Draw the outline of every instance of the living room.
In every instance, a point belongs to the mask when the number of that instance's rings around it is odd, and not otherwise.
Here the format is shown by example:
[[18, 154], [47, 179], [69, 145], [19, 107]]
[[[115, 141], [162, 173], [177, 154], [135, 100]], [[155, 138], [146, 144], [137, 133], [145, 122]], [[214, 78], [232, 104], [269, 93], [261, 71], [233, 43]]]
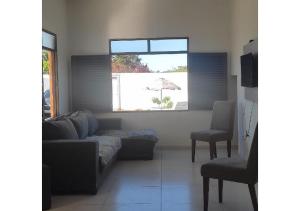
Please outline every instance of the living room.
[[[258, 105], [258, 88], [265, 73], [260, 73], [261, 66], [257, 59], [262, 45], [259, 33], [259, 2], [255, 0], [189, 0], [185, 1], [177, 0], [150, 1], [142, 0], [43, 0], [37, 10], [40, 15], [40, 33], [33, 37], [42, 40], [31, 48], [42, 49], [42, 58], [35, 67], [42, 66], [42, 73], [37, 84], [42, 88], [42, 106], [30, 107], [40, 111], [36, 125], [39, 159], [33, 158], [27, 163], [35, 163], [42, 171], [36, 189], [40, 188], [39, 210], [204, 210], [256, 210], [260, 207], [266, 207], [264, 187], [258, 186], [258, 106], [261, 114], [261, 97]], [[27, 102], [26, 96], [20, 96], [23, 102]], [[260, 124], [265, 132], [266, 123]]]

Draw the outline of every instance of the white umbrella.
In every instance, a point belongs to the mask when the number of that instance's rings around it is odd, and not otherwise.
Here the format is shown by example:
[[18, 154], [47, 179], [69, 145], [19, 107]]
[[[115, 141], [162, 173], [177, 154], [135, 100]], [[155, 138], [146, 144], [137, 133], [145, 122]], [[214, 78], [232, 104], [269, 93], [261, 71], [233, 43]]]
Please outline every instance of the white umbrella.
[[151, 85], [151, 87], [146, 87], [147, 90], [160, 91], [160, 95], [161, 101], [162, 103], [162, 93], [163, 89], [174, 90], [181, 90], [181, 88], [177, 85], [170, 81], [164, 78], [159, 78], [155, 80]]

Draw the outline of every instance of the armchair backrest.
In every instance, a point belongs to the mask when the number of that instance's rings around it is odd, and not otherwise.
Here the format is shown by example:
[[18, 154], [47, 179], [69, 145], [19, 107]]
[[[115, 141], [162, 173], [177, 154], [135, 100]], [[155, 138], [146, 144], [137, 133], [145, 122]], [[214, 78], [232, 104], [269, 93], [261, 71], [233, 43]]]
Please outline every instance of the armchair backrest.
[[224, 130], [228, 132], [230, 136], [231, 139], [232, 137], [233, 131], [234, 115], [235, 111], [234, 107], [234, 102], [232, 101], [215, 101], [214, 105], [213, 106], [213, 111], [211, 125], [211, 129], [222, 130]]

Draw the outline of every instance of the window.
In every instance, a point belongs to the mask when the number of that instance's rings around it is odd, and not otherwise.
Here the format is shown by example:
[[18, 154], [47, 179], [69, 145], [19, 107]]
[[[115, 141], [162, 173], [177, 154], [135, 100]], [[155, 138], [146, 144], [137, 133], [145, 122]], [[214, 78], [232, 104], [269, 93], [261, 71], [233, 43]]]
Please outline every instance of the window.
[[125, 40], [121, 40], [119, 41], [112, 41], [111, 44], [111, 51], [115, 53], [121, 53], [138, 52], [146, 52], [148, 47], [147, 40], [131, 40], [129, 41]]
[[188, 71], [187, 64], [188, 42], [188, 38], [164, 38], [162, 39], [145, 39], [123, 40], [110, 40], [111, 67], [112, 71], [112, 91], [113, 111], [142, 111], [165, 110], [188, 110]]
[[96, 55], [75, 55], [71, 56], [71, 102], [72, 110], [88, 109], [94, 112], [131, 111], [149, 111], [200, 110], [211, 110], [214, 102], [217, 100], [227, 100], [227, 52], [188, 52], [189, 46], [188, 38], [161, 38], [159, 39], [142, 39], [110, 40], [110, 54]]
[[150, 40], [150, 45], [152, 53], [153, 52], [172, 51], [187, 51], [187, 39], [167, 39], [163, 40]]
[[42, 89], [43, 95], [42, 93], [43, 118], [46, 118], [53, 117], [57, 116], [58, 111], [57, 86], [56, 60], [56, 35], [50, 32], [46, 31], [43, 30], [42, 35], [42, 78], [43, 76], [42, 83]]

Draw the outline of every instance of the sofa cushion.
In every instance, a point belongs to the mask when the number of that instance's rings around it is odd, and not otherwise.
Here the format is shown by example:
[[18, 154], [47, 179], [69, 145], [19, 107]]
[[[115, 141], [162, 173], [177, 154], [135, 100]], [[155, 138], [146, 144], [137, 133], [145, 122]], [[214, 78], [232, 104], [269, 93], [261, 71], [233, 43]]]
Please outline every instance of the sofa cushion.
[[87, 139], [85, 140], [90, 140], [97, 141], [99, 144], [99, 156], [101, 157], [101, 161], [103, 165], [107, 165], [114, 155], [118, 152], [121, 147], [121, 140], [119, 137], [107, 136], [90, 136], [85, 138]]
[[109, 136], [113, 136], [121, 138], [122, 144], [122, 148], [119, 150], [118, 155], [118, 159], [125, 160], [132, 160], [141, 159], [146, 160], [153, 159], [153, 153], [155, 144], [158, 142], [158, 137], [156, 131], [152, 129], [146, 129], [142, 130], [132, 130], [128, 131], [122, 130], [116, 130], [102, 131], [102, 135]]
[[99, 155], [101, 158], [101, 162], [102, 162], [101, 164], [105, 166], [112, 160], [113, 156], [117, 153], [112, 147], [108, 146], [101, 146], [99, 150]]
[[88, 121], [88, 135], [91, 136], [95, 134], [95, 133], [98, 129], [98, 122], [95, 116], [92, 112], [88, 110], [86, 110], [82, 111], [86, 114]]
[[128, 136], [128, 138], [135, 139], [150, 140], [148, 141], [158, 142], [158, 136], [155, 130], [153, 129], [144, 129], [140, 130], [131, 130], [127, 132]]
[[75, 127], [78, 135], [80, 139], [84, 139], [88, 134], [88, 119], [86, 113], [82, 112], [73, 112], [69, 117], [70, 121], [71, 120]]
[[108, 136], [88, 136], [90, 137], [86, 137], [86, 140], [92, 141], [96, 141], [100, 143], [98, 144], [104, 146], [109, 146], [113, 148], [114, 150], [115, 148], [115, 151], [119, 150], [121, 147], [121, 141], [120, 137]]
[[79, 138], [75, 128], [71, 120], [67, 119], [63, 119], [61, 120], [54, 121], [50, 121], [48, 122], [56, 127], [52, 127], [55, 128], [57, 128], [57, 134], [60, 136], [59, 139], [77, 139]]
[[155, 130], [151, 129], [144, 129], [142, 130], [127, 130], [129, 131], [123, 130], [111, 130], [103, 131], [102, 130], [101, 135], [110, 136], [114, 136], [119, 137], [122, 139], [126, 139], [139, 140], [137, 139], [148, 141], [157, 142], [158, 140], [158, 136]]

